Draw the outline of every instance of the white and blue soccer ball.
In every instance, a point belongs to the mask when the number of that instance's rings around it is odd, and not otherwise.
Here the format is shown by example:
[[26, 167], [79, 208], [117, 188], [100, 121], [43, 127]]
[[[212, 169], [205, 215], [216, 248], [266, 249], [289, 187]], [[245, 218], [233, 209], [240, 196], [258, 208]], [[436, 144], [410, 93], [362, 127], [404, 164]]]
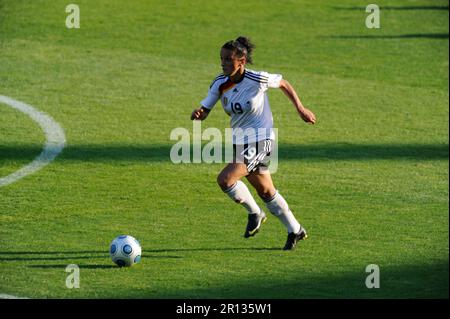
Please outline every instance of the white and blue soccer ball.
[[132, 266], [137, 263], [141, 261], [141, 254], [142, 250], [139, 241], [133, 237], [128, 235], [120, 235], [114, 239], [111, 243], [110, 248], [110, 254], [112, 261], [120, 267], [128, 267]]

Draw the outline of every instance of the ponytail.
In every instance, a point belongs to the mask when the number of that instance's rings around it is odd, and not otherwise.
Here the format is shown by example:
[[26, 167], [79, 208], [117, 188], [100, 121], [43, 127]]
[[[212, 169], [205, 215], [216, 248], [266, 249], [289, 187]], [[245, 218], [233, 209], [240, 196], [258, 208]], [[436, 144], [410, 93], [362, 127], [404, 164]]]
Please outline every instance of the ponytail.
[[223, 48], [231, 50], [236, 54], [239, 58], [245, 56], [246, 58], [247, 63], [252, 64], [253, 62], [251, 54], [255, 46], [248, 37], [240, 36], [235, 40], [232, 40], [225, 43], [222, 47]]

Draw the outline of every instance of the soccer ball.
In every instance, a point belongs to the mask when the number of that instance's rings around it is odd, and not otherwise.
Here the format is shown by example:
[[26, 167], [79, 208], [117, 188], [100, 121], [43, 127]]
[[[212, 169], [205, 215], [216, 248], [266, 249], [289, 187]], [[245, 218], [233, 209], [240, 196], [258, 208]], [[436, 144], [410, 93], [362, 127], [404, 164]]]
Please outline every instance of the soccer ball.
[[112, 261], [120, 267], [129, 267], [141, 261], [141, 246], [139, 242], [134, 237], [127, 235], [122, 235], [117, 237], [111, 242], [110, 249], [110, 254]]

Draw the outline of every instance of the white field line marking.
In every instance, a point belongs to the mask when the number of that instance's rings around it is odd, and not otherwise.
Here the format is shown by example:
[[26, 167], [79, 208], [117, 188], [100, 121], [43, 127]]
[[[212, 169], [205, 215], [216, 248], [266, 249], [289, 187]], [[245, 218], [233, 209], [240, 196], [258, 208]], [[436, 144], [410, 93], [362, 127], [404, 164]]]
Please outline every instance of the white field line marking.
[[30, 298], [23, 297], [19, 297], [11, 295], [5, 294], [0, 294], [0, 299], [28, 299]]
[[48, 115], [35, 109], [31, 106], [0, 94], [0, 102], [5, 104], [28, 115], [33, 120], [38, 123], [44, 132], [46, 137], [46, 142], [42, 151], [32, 162], [13, 173], [5, 177], [0, 177], [0, 187], [11, 184], [24, 177], [37, 171], [54, 160], [59, 153], [63, 150], [66, 141], [63, 129]]

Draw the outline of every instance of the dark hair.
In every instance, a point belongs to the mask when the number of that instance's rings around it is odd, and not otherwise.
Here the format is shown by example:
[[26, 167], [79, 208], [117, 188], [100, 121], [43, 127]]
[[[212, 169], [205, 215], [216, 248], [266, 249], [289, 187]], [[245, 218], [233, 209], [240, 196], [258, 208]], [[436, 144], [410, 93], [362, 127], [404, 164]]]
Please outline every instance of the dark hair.
[[255, 46], [250, 40], [248, 37], [240, 36], [235, 40], [231, 40], [225, 43], [222, 47], [222, 48], [226, 49], [231, 50], [240, 58], [244, 56], [246, 57], [246, 59], [247, 63], [252, 64], [253, 62], [251, 54]]

